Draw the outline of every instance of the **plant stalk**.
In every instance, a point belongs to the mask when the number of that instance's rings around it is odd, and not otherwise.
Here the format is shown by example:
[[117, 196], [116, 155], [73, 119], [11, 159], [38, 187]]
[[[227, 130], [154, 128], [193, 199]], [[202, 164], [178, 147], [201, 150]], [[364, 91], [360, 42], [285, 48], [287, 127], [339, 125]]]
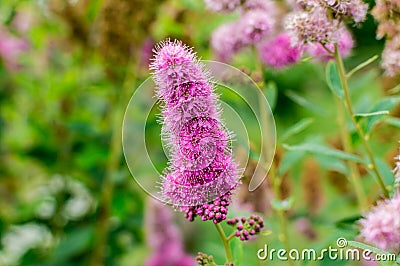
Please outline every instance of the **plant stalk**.
[[[355, 162], [347, 161], [347, 164], [350, 170], [351, 177], [351, 181], [354, 187], [359, 206], [361, 211], [365, 210], [367, 207], [367, 202], [366, 197], [361, 184], [361, 179], [359, 171]], [[345, 114], [342, 109], [339, 101], [338, 97], [335, 97], [336, 108], [338, 112], [338, 121], [343, 148], [346, 153], [353, 154], [353, 149], [350, 141], [350, 137], [347, 133], [345, 119]]]
[[339, 52], [337, 44], [335, 44], [335, 50], [334, 54], [338, 67], [339, 74], [342, 85], [344, 91], [345, 99], [345, 106], [349, 113], [351, 120], [355, 127], [359, 135], [366, 150], [368, 157], [370, 161], [370, 165], [368, 166], [374, 173], [383, 193], [387, 197], [389, 196], [389, 192], [384, 184], [383, 179], [378, 169], [377, 170], [377, 165], [372, 151], [364, 133], [360, 125], [356, 120], [354, 114], [351, 101], [346, 72], [344, 66], [343, 61]]
[[226, 257], [227, 262], [233, 262], [233, 259], [231, 250], [228, 239], [227, 238], [222, 227], [219, 223], [215, 224], [214, 224], [216, 228], [223, 243], [225, 249]]

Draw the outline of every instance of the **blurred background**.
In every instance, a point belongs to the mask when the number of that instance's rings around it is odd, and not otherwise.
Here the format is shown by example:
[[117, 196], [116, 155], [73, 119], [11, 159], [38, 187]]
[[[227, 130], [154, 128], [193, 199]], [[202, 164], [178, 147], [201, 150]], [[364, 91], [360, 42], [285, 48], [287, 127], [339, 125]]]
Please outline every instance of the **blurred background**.
[[[168, 37], [177, 38], [194, 47], [201, 59], [216, 59], [210, 47], [210, 36], [213, 30], [221, 24], [234, 18], [235, 14], [219, 14], [209, 11], [201, 0], [7, 0], [0, 3], [0, 265], [144, 265], [154, 252], [153, 241], [168, 230], [155, 231], [163, 226], [173, 228], [173, 235], [179, 235], [179, 248], [192, 260], [198, 251], [213, 255], [216, 261], [223, 261], [224, 251], [212, 224], [199, 221], [190, 223], [169, 207], [160, 208], [134, 181], [124, 161], [121, 142], [121, 128], [124, 111], [136, 87], [150, 75], [148, 66], [154, 44]], [[360, 215], [352, 188], [345, 176], [346, 170], [342, 160], [296, 151], [289, 152], [278, 147], [275, 163], [288, 162], [280, 171], [283, 177], [277, 197], [267, 180], [256, 192], [250, 193], [243, 189], [238, 192], [230, 216], [256, 211], [266, 219], [266, 227], [273, 233], [245, 244], [234, 241], [234, 254], [243, 258], [243, 265], [266, 265], [256, 259], [256, 251], [266, 243], [275, 248], [283, 247], [279, 240], [279, 220], [271, 204], [272, 198], [293, 199], [293, 205], [286, 212], [292, 247], [321, 249], [341, 237], [355, 238], [358, 232], [354, 222]], [[264, 67], [261, 80], [273, 87], [273, 96], [269, 95], [277, 126], [278, 138], [291, 126], [304, 119], [311, 121], [306, 129], [285, 140], [286, 144], [321, 143], [340, 149], [339, 134], [333, 97], [326, 84], [324, 64], [307, 60], [279, 71]], [[360, 72], [351, 84], [357, 110], [370, 109], [382, 96], [392, 96], [399, 93], [390, 89], [399, 83], [399, 79], [383, 77], [378, 61]], [[371, 142], [389, 183], [391, 171], [398, 149], [400, 108], [395, 106], [389, 115], [394, 119], [377, 124]], [[352, 28], [357, 46], [345, 63], [349, 68], [382, 51], [384, 42], [375, 39], [376, 24], [370, 16], [362, 26]], [[256, 77], [253, 51], [245, 49], [233, 59], [231, 64]], [[360, 166], [365, 192], [372, 203], [379, 196], [379, 188], [364, 168]], [[160, 126], [155, 120], [148, 123], [148, 149], [159, 147]], [[309, 264], [324, 265], [352, 265], [353, 262], [326, 260]], [[166, 164], [165, 156], [160, 150], [157, 168], [162, 169]], [[250, 160], [244, 178], [251, 176], [254, 166]], [[181, 265], [167, 262], [158, 265]], [[165, 220], [161, 225], [153, 222]]]

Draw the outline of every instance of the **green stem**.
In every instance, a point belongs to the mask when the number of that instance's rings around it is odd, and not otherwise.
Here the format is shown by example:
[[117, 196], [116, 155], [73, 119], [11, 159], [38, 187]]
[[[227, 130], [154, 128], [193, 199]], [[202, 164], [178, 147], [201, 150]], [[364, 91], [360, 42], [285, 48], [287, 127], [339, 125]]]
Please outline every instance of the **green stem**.
[[[288, 253], [291, 248], [290, 247], [289, 236], [287, 224], [287, 218], [284, 210], [278, 209], [280, 210], [276, 210], [277, 213], [279, 218], [281, 230], [281, 232], [279, 236], [279, 240], [281, 241], [285, 248]], [[274, 165], [272, 165], [270, 171], [270, 176], [275, 196], [276, 199], [281, 200], [281, 195], [280, 188], [282, 181], [282, 179], [276, 175], [275, 169]], [[293, 266], [295, 264], [294, 263], [290, 258], [288, 259], [289, 265]]]
[[[367, 202], [365, 194], [362, 188], [360, 174], [358, 169], [356, 163], [347, 160], [347, 164], [350, 170], [351, 176], [351, 181], [353, 185], [359, 205], [361, 211], [367, 209]], [[351, 143], [349, 134], [347, 133], [345, 119], [345, 115], [344, 111], [341, 107], [338, 97], [335, 97], [336, 108], [338, 112], [338, 121], [342, 142], [343, 148], [346, 153], [353, 154], [353, 149]]]
[[341, 81], [345, 96], [345, 106], [348, 111], [352, 121], [360, 137], [365, 148], [370, 161], [370, 165], [368, 166], [375, 174], [378, 182], [385, 196], [387, 197], [389, 196], [389, 192], [384, 184], [383, 179], [379, 171], [378, 171], [376, 162], [369, 144], [365, 135], [360, 125], [356, 120], [354, 114], [350, 97], [349, 88], [348, 86], [347, 77], [344, 66], [343, 61], [340, 55], [337, 44], [335, 44], [335, 51], [334, 53], [338, 68]]
[[232, 252], [231, 251], [228, 239], [227, 238], [222, 227], [218, 222], [215, 226], [223, 243], [225, 250], [227, 262], [233, 262]]

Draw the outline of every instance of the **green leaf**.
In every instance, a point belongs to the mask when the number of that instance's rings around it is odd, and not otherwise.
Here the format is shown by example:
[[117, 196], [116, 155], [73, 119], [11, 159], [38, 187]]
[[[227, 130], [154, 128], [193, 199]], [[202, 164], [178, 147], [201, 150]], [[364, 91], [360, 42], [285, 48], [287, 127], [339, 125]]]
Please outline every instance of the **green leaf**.
[[300, 145], [295, 146], [291, 146], [286, 144], [283, 144], [284, 148], [291, 151], [304, 151], [312, 154], [319, 155], [331, 156], [340, 159], [353, 161], [365, 164], [364, 160], [357, 156], [343, 152], [343, 151], [335, 149], [325, 146], [318, 144], [305, 143]]
[[92, 227], [83, 227], [85, 228], [80, 228], [66, 234], [66, 236], [62, 239], [60, 243], [56, 248], [53, 253], [53, 261], [62, 261], [66, 259], [79, 254], [89, 249], [94, 235], [94, 231]]
[[322, 168], [329, 170], [333, 170], [343, 174], [348, 176], [349, 170], [347, 166], [343, 161], [338, 158], [333, 157], [331, 156], [319, 155], [317, 158], [317, 160]]
[[[396, 106], [400, 101], [400, 97], [386, 97], [375, 104], [375, 105], [370, 111], [370, 113], [385, 111], [388, 112]], [[371, 116], [366, 118], [365, 121], [366, 125], [364, 131], [368, 134], [376, 124], [377, 123], [382, 119], [383, 115], [374, 115], [376, 116]]]
[[385, 110], [381, 111], [379, 111], [368, 113], [360, 113], [354, 114], [354, 117], [359, 120], [360, 118], [376, 116], [380, 115], [384, 115], [389, 114], [389, 111]]
[[290, 197], [290, 198], [283, 200], [273, 199], [271, 203], [273, 209], [278, 210], [288, 210], [292, 207], [294, 202], [294, 198]]
[[347, 243], [348, 245], [353, 247], [362, 249], [363, 250], [369, 250], [374, 253], [377, 254], [390, 254], [387, 252], [372, 246], [362, 243], [355, 241], [347, 241]]
[[271, 110], [274, 110], [276, 106], [278, 94], [278, 90], [276, 85], [275, 82], [274, 82], [271, 81], [267, 83], [263, 91], [265, 96], [267, 99], [270, 106]]
[[352, 76], [355, 73], [363, 68], [367, 66], [379, 58], [379, 56], [377, 55], [375, 55], [365, 61], [361, 63], [354, 68], [350, 71], [349, 72], [347, 75], [348, 78]]
[[295, 92], [291, 90], [287, 90], [286, 92], [285, 90], [285, 95], [293, 101], [299, 105], [319, 115], [323, 116], [327, 114], [326, 110], [323, 108], [311, 102], [307, 99]]
[[284, 132], [282, 136], [279, 141], [280, 142], [282, 142], [294, 135], [298, 134], [299, 133], [305, 129], [314, 122], [314, 119], [310, 118], [306, 118], [301, 120], [294, 125], [287, 129], [285, 133]]
[[393, 126], [400, 128], [400, 118], [392, 117], [386, 117], [384, 121], [385, 122], [390, 125]]
[[379, 172], [382, 174], [383, 180], [385, 184], [392, 184], [394, 181], [394, 176], [392, 170], [387, 164], [385, 161], [378, 157], [374, 160], [376, 160], [377, 167]]
[[272, 231], [270, 230], [263, 230], [265, 231], [261, 231], [259, 234], [263, 236], [268, 236], [272, 234]]
[[331, 61], [327, 64], [326, 69], [326, 77], [327, 83], [332, 92], [337, 96], [342, 99], [344, 99], [344, 93], [342, 87], [340, 78], [336, 64], [332, 61]]
[[295, 164], [301, 160], [306, 154], [306, 152], [304, 151], [289, 151], [284, 154], [284, 155], [278, 169], [278, 175], [281, 176], [287, 171]]
[[232, 251], [234, 259], [234, 264], [238, 266], [242, 265], [243, 257], [243, 241], [240, 241], [236, 236], [232, 241]]
[[339, 228], [345, 229], [348, 228], [353, 229], [356, 222], [357, 221], [363, 217], [360, 215], [355, 215], [357, 216], [348, 217], [335, 222], [335, 226]]

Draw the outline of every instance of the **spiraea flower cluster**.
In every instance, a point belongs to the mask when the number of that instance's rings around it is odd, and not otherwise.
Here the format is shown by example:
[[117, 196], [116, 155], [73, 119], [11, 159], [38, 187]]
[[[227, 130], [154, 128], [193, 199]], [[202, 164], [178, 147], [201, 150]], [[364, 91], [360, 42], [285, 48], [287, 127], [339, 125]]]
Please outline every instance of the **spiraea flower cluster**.
[[382, 39], [380, 38], [386, 37], [386, 42], [384, 50], [382, 54], [382, 66], [388, 76], [396, 76], [400, 75], [400, 7], [400, 1], [394, 0], [377, 0], [376, 5], [371, 12], [375, 19], [379, 24], [377, 31], [377, 38]]
[[285, 27], [291, 37], [292, 44], [298, 47], [305, 47], [305, 50], [312, 56], [316, 56], [321, 60], [328, 60], [332, 57], [328, 55], [334, 51], [334, 46], [336, 43], [342, 56], [348, 56], [354, 44], [353, 38], [349, 31], [345, 26], [343, 21], [351, 21], [355, 23], [363, 22], [366, 18], [368, 8], [367, 4], [360, 0], [353, 1], [345, 0], [296, 0], [294, 10], [286, 16], [285, 22]]
[[264, 227], [264, 223], [263, 218], [257, 215], [252, 215], [248, 218], [245, 217], [228, 219], [227, 224], [232, 226], [236, 226], [237, 231], [235, 232], [235, 236], [239, 238], [241, 241], [245, 241], [249, 240], [259, 234]]
[[190, 48], [177, 41], [172, 42], [168, 40], [158, 45], [154, 60], [150, 67], [154, 72], [153, 78], [157, 86], [156, 94], [161, 103], [163, 127], [162, 134], [168, 144], [170, 151], [170, 164], [163, 174], [161, 184], [161, 193], [164, 200], [186, 212], [186, 218], [192, 222], [196, 216], [201, 216], [203, 220], [212, 220], [216, 223], [226, 219], [227, 209], [230, 202], [231, 191], [237, 187], [239, 180], [237, 165], [232, 158], [232, 152], [229, 148], [230, 134], [224, 127], [220, 118], [220, 109], [217, 103], [218, 98], [213, 87], [209, 82], [210, 78], [204, 68]]
[[[274, 32], [276, 17], [276, 7], [273, 1], [269, 0], [248, 0], [242, 1], [237, 5], [235, 4], [235, 9], [229, 9], [230, 12], [238, 8], [240, 16], [237, 20], [223, 24], [213, 32], [211, 39], [211, 45], [219, 60], [229, 61], [233, 55], [243, 49], [244, 47], [256, 44], [265, 39]], [[223, 6], [226, 1], [224, 0], [213, 0], [213, 7]], [[211, 8], [216, 11], [220, 11], [219, 8]], [[210, 1], [205, 1], [209, 7]], [[237, 1], [228, 1], [232, 3]]]
[[386, 199], [379, 202], [366, 214], [364, 218], [360, 220], [361, 230], [360, 234], [365, 240], [367, 242], [374, 245], [383, 250], [388, 250], [396, 252], [400, 252], [400, 215], [399, 217], [400, 209], [400, 194], [396, 193], [391, 199]]
[[368, 5], [360, 0], [353, 1], [345, 0], [298, 0], [297, 3], [298, 8], [287, 16], [287, 30], [292, 34], [293, 42], [299, 45], [311, 43], [320, 43], [325, 44], [334, 43], [338, 43], [340, 39], [338, 35], [337, 30], [343, 27], [342, 21], [345, 19], [349, 19], [356, 23], [364, 21], [367, 15]]

